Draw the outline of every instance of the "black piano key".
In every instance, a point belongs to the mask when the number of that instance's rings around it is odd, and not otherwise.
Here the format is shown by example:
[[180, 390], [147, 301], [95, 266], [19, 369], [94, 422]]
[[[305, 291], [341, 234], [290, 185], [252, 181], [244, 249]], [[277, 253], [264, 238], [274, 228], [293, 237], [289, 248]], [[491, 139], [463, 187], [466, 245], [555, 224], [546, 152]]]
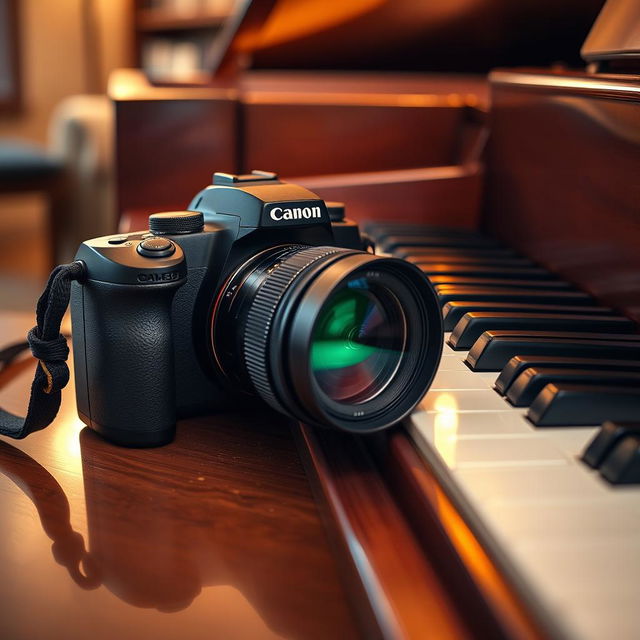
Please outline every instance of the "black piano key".
[[[391, 249], [397, 246], [424, 246], [428, 247], [430, 242], [434, 240], [438, 241], [444, 239], [451, 240], [451, 246], [469, 246], [463, 243], [469, 241], [474, 246], [493, 248], [500, 246], [498, 241], [493, 238], [474, 232], [459, 230], [431, 228], [433, 229], [409, 230], [404, 231], [394, 230], [384, 232], [377, 235], [378, 241]], [[457, 240], [464, 244], [458, 245], [454, 244]], [[474, 245], [475, 241], [479, 244]], [[437, 244], [434, 246], [441, 246]]]
[[496, 240], [487, 236], [460, 234], [449, 234], [445, 233], [439, 234], [428, 234], [390, 235], [379, 240], [377, 244], [382, 251], [391, 253], [397, 249], [406, 249], [410, 247], [420, 248], [441, 247], [450, 247], [459, 248], [463, 247], [476, 248], [500, 248], [500, 243]]
[[640, 415], [640, 387], [629, 387], [559, 384], [549, 384], [540, 392], [531, 405], [526, 415], [534, 425], [540, 427], [563, 426], [583, 426], [598, 425], [607, 420], [620, 421], [635, 421]]
[[527, 289], [550, 290], [565, 290], [572, 289], [573, 285], [565, 281], [548, 279], [546, 280], [530, 280], [526, 279], [522, 280], [501, 278], [492, 278], [464, 276], [451, 276], [432, 274], [428, 276], [433, 285], [450, 285], [470, 287], [491, 288], [510, 288]]
[[589, 443], [583, 452], [581, 457], [582, 461], [594, 469], [598, 468], [609, 454], [622, 439], [628, 435], [640, 435], [640, 422], [632, 423], [625, 423], [606, 421], [602, 426], [598, 432]]
[[545, 269], [540, 267], [511, 267], [487, 266], [468, 264], [443, 264], [435, 263], [427, 265], [428, 264], [418, 264], [424, 274], [431, 278], [434, 276], [442, 277], [471, 278], [487, 278], [507, 281], [512, 280], [525, 281], [545, 281], [550, 280], [559, 282], [553, 274]]
[[442, 263], [449, 261], [456, 263], [466, 259], [472, 261], [490, 261], [500, 264], [506, 262], [505, 266], [524, 267], [538, 266], [529, 258], [519, 255], [511, 250], [499, 248], [440, 247], [398, 247], [392, 252], [396, 256], [411, 260]]
[[626, 317], [618, 316], [596, 316], [571, 314], [563, 315], [552, 315], [529, 313], [478, 312], [469, 312], [463, 316], [453, 329], [448, 343], [454, 350], [466, 350], [471, 348], [484, 331], [506, 329], [523, 331], [532, 330], [616, 333], [632, 333], [635, 329], [635, 323]]
[[462, 317], [468, 312], [479, 311], [511, 312], [520, 313], [538, 313], [562, 315], [569, 313], [584, 315], [613, 315], [613, 309], [606, 307], [595, 306], [547, 305], [522, 303], [454, 301], [445, 304], [442, 310], [445, 331], [451, 331]]
[[511, 256], [502, 257], [498, 256], [475, 255], [469, 252], [465, 252], [457, 254], [451, 253], [435, 253], [423, 254], [419, 251], [397, 250], [393, 252], [394, 257], [402, 258], [417, 265], [421, 268], [429, 267], [433, 265], [442, 265], [447, 267], [459, 265], [484, 266], [510, 268], [521, 268], [542, 269], [535, 265], [532, 261], [526, 258]]
[[640, 434], [627, 434], [612, 450], [600, 466], [600, 475], [613, 484], [640, 484]]
[[510, 359], [502, 370], [495, 383], [494, 388], [500, 395], [505, 395], [513, 383], [523, 371], [531, 367], [551, 367], [557, 369], [578, 369], [586, 371], [595, 369], [617, 371], [640, 371], [640, 360], [612, 360], [592, 358], [569, 357], [563, 358], [555, 356], [528, 356], [518, 355]]
[[512, 357], [520, 355], [527, 356], [539, 356], [601, 358], [612, 360], [640, 360], [640, 343], [615, 336], [615, 340], [605, 339], [597, 340], [591, 339], [584, 333], [580, 338], [559, 336], [553, 337], [532, 336], [528, 337], [515, 335], [511, 332], [497, 331], [489, 331], [481, 335], [467, 355], [464, 362], [474, 371], [500, 371]]
[[432, 238], [469, 238], [489, 240], [494, 243], [499, 243], [495, 238], [473, 230], [434, 226], [430, 227], [412, 227], [408, 226], [404, 228], [398, 227], [393, 228], [389, 227], [377, 233], [377, 237], [381, 240], [390, 239], [400, 239], [405, 238], [410, 244], [416, 240], [428, 240]]
[[385, 222], [379, 222], [373, 221], [364, 224], [363, 229], [369, 235], [382, 238], [389, 235], [404, 235], [415, 234], [426, 235], [430, 233], [435, 234], [464, 235], [477, 235], [476, 231], [460, 228], [413, 223]]
[[436, 290], [441, 306], [452, 301], [480, 301], [548, 304], [577, 305], [589, 305], [594, 302], [592, 297], [585, 293], [578, 291], [554, 291], [519, 289], [502, 289], [498, 288], [476, 289], [469, 287], [459, 287], [447, 285], [436, 285]]
[[640, 371], [633, 372], [627, 371], [587, 370], [545, 368], [531, 367], [522, 372], [513, 383], [506, 394], [506, 398], [513, 406], [520, 407], [529, 406], [544, 387], [548, 384], [562, 384], [631, 386], [640, 388]]

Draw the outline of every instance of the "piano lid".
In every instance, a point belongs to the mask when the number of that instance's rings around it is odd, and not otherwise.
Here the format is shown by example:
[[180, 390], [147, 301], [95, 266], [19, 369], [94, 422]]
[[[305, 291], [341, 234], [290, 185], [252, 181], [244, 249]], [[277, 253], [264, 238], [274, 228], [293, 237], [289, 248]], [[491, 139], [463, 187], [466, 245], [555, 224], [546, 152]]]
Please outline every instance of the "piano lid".
[[589, 62], [594, 62], [618, 60], [640, 61], [640, 2], [636, 0], [608, 0], [595, 22], [581, 50], [582, 57]]
[[521, 0], [517, 3], [506, 3], [502, 0], [436, 0], [428, 3], [411, 0], [352, 0], [340, 3], [323, 0], [236, 0], [235, 8], [205, 55], [204, 70], [212, 77], [229, 76], [249, 67], [256, 69], [344, 70], [447, 72], [483, 73], [497, 66], [546, 66], [557, 61], [579, 66], [578, 49], [604, 0]]

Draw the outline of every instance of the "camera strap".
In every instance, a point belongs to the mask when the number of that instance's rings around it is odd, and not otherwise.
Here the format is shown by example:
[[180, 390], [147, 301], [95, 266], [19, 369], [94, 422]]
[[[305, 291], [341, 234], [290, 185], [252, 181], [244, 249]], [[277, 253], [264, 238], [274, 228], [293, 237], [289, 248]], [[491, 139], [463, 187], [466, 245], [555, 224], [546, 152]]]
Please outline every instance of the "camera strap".
[[66, 338], [60, 332], [61, 321], [69, 305], [71, 282], [82, 278], [86, 269], [81, 261], [57, 266], [50, 275], [46, 288], [38, 300], [36, 312], [37, 325], [27, 334], [27, 341], [12, 345], [0, 351], [0, 365], [4, 368], [28, 347], [38, 361], [31, 389], [30, 398], [26, 417], [19, 417], [0, 408], [0, 434], [19, 439], [48, 426], [55, 418], [59, 410], [61, 399], [61, 391], [69, 381], [69, 370], [66, 362], [69, 354]]

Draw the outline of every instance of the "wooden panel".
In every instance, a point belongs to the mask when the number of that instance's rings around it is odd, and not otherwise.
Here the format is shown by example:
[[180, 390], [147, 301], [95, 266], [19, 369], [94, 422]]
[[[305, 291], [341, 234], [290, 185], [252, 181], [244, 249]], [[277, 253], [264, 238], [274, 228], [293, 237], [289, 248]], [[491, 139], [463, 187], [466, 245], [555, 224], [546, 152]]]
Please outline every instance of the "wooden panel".
[[504, 240], [595, 295], [605, 304], [616, 307], [640, 321], [640, 200], [640, 78], [636, 76], [610, 76], [560, 72], [505, 72], [492, 73], [492, 111], [490, 117], [491, 136], [488, 157], [486, 226]]
[[[479, 225], [483, 177], [483, 167], [477, 163], [462, 166], [440, 167], [383, 172], [303, 177], [290, 179], [312, 190], [325, 200], [345, 203], [347, 215], [350, 219], [360, 222], [371, 220], [395, 220], [475, 229]], [[127, 211], [121, 218], [119, 229], [123, 233], [146, 228], [148, 216], [155, 209], [147, 208]]]
[[427, 556], [432, 559], [450, 594], [456, 601], [464, 603], [463, 613], [481, 635], [494, 638], [502, 636], [514, 640], [537, 640], [561, 635], [550, 620], [509, 581], [505, 571], [497, 562], [451, 496], [446, 485], [448, 474], [446, 470], [436, 476], [436, 461], [427, 461], [419, 452], [404, 429], [399, 428], [379, 437], [374, 448], [378, 463], [398, 504], [412, 525]]
[[[483, 131], [482, 112], [472, 106], [483, 100], [484, 85], [476, 78], [462, 77], [459, 93], [452, 93], [455, 82], [451, 77], [411, 76], [399, 79], [381, 74], [378, 84], [370, 75], [319, 74], [314, 81], [315, 74], [249, 74], [238, 81], [239, 90], [220, 87], [152, 87], [138, 72], [120, 71], [112, 77], [109, 91], [116, 107], [117, 184], [120, 214], [184, 208], [196, 192], [209, 183], [213, 170], [235, 171], [259, 168], [274, 170], [284, 177], [330, 175], [436, 166], [448, 168], [424, 178], [433, 182], [424, 194], [414, 177], [406, 181], [407, 201], [418, 211], [420, 199], [438, 199], [443, 216], [450, 216], [453, 224], [467, 225], [476, 212], [479, 189], [477, 141]], [[369, 195], [356, 190], [348, 194], [356, 207], [364, 211], [379, 202], [379, 193], [372, 188]], [[471, 166], [457, 171], [465, 186], [458, 184], [449, 167], [463, 161]], [[450, 192], [445, 184], [451, 178], [454, 191]], [[379, 217], [375, 210], [366, 217]], [[395, 192], [396, 201], [405, 196]], [[339, 200], [343, 195], [326, 195]]]
[[210, 182], [214, 170], [235, 172], [238, 166], [237, 145], [237, 94], [234, 90], [205, 88], [175, 89], [150, 87], [137, 73], [119, 72], [110, 79], [109, 94], [115, 104], [116, 126], [116, 163], [118, 206], [120, 212], [135, 209], [163, 210], [184, 208], [195, 194]]
[[306, 94], [360, 94], [412, 96], [416, 99], [423, 99], [427, 96], [442, 96], [443, 103], [451, 96], [470, 105], [480, 105], [484, 108], [488, 103], [488, 82], [485, 74], [461, 74], [414, 73], [327, 71], [279, 71], [253, 70], [243, 73], [238, 79], [238, 87], [244, 94], [263, 93]]
[[[296, 176], [387, 170], [425, 166], [448, 165], [454, 163], [457, 137], [464, 118], [464, 110], [459, 107], [430, 105], [431, 100], [417, 100], [417, 107], [392, 103], [401, 101], [392, 96], [390, 100], [376, 94], [341, 97], [339, 102], [331, 104], [331, 96], [326, 97], [327, 103], [323, 103], [323, 95], [312, 96], [309, 103], [302, 101], [300, 96], [284, 94], [270, 102], [268, 96], [248, 97], [243, 107], [244, 128], [243, 155], [243, 170], [248, 171], [255, 168], [275, 168], [281, 175]], [[369, 97], [377, 98], [370, 104], [366, 104]]]
[[[350, 609], [349, 596], [342, 583], [286, 420], [262, 407], [180, 422], [176, 442], [163, 448], [134, 450], [112, 446], [81, 425], [76, 415], [72, 383], [64, 392], [60, 414], [52, 426], [21, 441], [0, 440], [1, 603], [0, 637], [15, 640], [38, 638], [157, 638], [294, 639], [361, 638]], [[24, 411], [35, 362], [30, 357], [0, 372], [0, 406], [18, 413]], [[0, 328], [4, 340], [20, 339], [34, 322], [29, 314], [4, 314], [0, 315]]]
[[296, 180], [329, 201], [345, 202], [347, 216], [355, 221], [376, 220], [393, 220], [434, 224], [457, 227], [475, 228], [479, 222], [483, 173], [482, 166], [476, 162], [461, 166], [437, 167], [396, 171], [300, 178]]
[[360, 616], [368, 624], [366, 637], [392, 639], [432, 637], [440, 640], [489, 637], [478, 634], [480, 626], [464, 626], [459, 602], [453, 600], [432, 566], [431, 559], [424, 556], [411, 530], [366, 450], [366, 439], [337, 431], [317, 430], [301, 425], [298, 437], [300, 451], [315, 482], [316, 493], [324, 500], [327, 526], [332, 533], [334, 543], [344, 558], [343, 568], [354, 590], [360, 594]]

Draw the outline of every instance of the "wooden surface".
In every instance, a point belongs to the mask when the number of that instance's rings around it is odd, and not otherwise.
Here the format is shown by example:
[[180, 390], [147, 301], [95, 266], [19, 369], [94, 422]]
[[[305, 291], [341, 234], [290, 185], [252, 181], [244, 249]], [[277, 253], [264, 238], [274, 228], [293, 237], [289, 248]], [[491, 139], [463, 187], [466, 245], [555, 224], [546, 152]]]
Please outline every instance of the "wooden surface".
[[371, 94], [354, 94], [327, 96], [320, 94], [311, 97], [310, 103], [303, 100], [304, 94], [265, 94], [243, 100], [242, 111], [244, 131], [241, 170], [248, 171], [257, 167], [275, 167], [279, 174], [287, 177], [371, 171], [378, 171], [454, 164], [457, 139], [465, 118], [461, 100], [448, 105], [445, 97], [438, 99], [434, 96], [416, 96], [404, 103], [394, 96]]
[[[184, 209], [198, 191], [210, 183], [213, 171], [246, 172], [253, 169], [274, 170], [286, 179], [298, 176], [328, 178], [333, 185], [336, 175], [348, 179], [354, 174], [367, 173], [378, 182], [378, 190], [372, 188], [343, 190], [339, 184], [327, 192], [329, 198], [341, 198], [368, 218], [389, 218], [392, 207], [398, 219], [429, 221], [437, 206], [452, 224], [469, 226], [475, 222], [480, 196], [480, 160], [484, 134], [483, 111], [486, 89], [484, 81], [463, 75], [458, 83], [447, 77], [385, 74], [245, 74], [233, 82], [204, 87], [154, 87], [138, 72], [127, 70], [113, 73], [108, 91], [115, 104], [118, 208], [121, 216], [139, 212]], [[399, 190], [395, 185], [398, 171], [421, 171], [419, 179], [411, 176]], [[406, 199], [406, 206], [398, 210], [397, 201]], [[383, 171], [390, 174], [379, 180]]]
[[[300, 432], [300, 449], [306, 453], [304, 457], [320, 501], [325, 505], [327, 519], [337, 550], [341, 554], [354, 597], [360, 594], [360, 614], [368, 638], [380, 637], [390, 640], [404, 638], [432, 638], [440, 640], [457, 640], [488, 637], [481, 634], [485, 627], [465, 619], [464, 610], [470, 603], [455, 600], [434, 566], [431, 558], [423, 554], [418, 540], [399, 508], [396, 497], [389, 490], [368, 451], [367, 439], [340, 432], [314, 429], [303, 426]], [[497, 640], [501, 635], [492, 635]]]
[[346, 206], [346, 216], [358, 222], [377, 220], [409, 222], [475, 229], [479, 222], [483, 180], [483, 168], [480, 162], [470, 162], [464, 165], [429, 167], [417, 169], [322, 176], [301, 177], [294, 181], [308, 188], [326, 200], [344, 202]]
[[573, 72], [525, 71], [496, 71], [491, 77], [493, 99], [489, 125], [491, 130], [487, 163], [485, 222], [490, 231], [523, 253], [541, 262], [552, 271], [598, 297], [605, 305], [615, 307], [636, 320], [640, 320], [640, 145], [640, 75], [616, 76]]
[[431, 558], [434, 568], [441, 576], [449, 597], [455, 601], [465, 603], [461, 613], [479, 638], [503, 638], [513, 640], [539, 640], [557, 636], [545, 615], [534, 607], [508, 578], [508, 572], [489, 551], [478, 532], [472, 528], [460, 511], [446, 483], [436, 478], [435, 466], [419, 452], [409, 434], [402, 427], [379, 435], [373, 450], [387, 485], [416, 532], [425, 556]]
[[[0, 637], [15, 640], [38, 638], [225, 638], [355, 638], [359, 633], [288, 425], [279, 417], [262, 409], [180, 422], [176, 442], [160, 449], [135, 450], [113, 447], [85, 428], [76, 416], [72, 383], [64, 392], [60, 415], [52, 426], [21, 441], [0, 438], [0, 567]], [[0, 406], [23, 414], [34, 363], [30, 357], [0, 373]], [[22, 337], [33, 321], [29, 314], [0, 313], [0, 332], [4, 343]]]
[[123, 70], [112, 74], [109, 84], [109, 96], [114, 102], [115, 113], [116, 177], [117, 206], [119, 213], [133, 209], [179, 210], [185, 207], [191, 199], [204, 185], [209, 184], [214, 171], [234, 171], [238, 165], [237, 143], [237, 93], [230, 89], [199, 88], [195, 89], [159, 88], [150, 86], [140, 73], [132, 70]]

